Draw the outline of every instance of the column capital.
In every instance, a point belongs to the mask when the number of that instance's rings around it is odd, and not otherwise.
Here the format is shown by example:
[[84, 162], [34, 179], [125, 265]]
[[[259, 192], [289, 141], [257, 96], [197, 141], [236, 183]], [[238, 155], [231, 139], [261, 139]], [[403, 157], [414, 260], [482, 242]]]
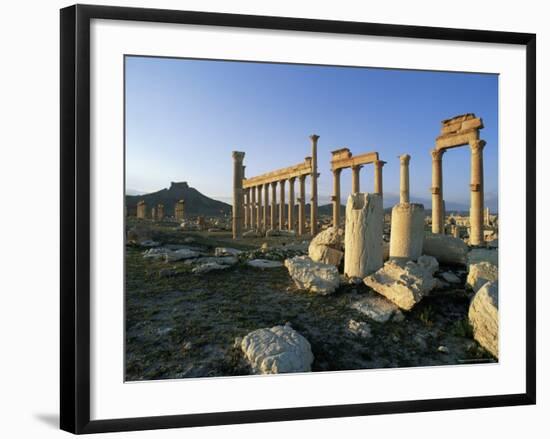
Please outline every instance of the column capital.
[[400, 163], [403, 165], [409, 165], [410, 160], [411, 156], [408, 154], [404, 154], [400, 156], [399, 155], [400, 161]]
[[303, 183], [305, 180], [307, 176], [306, 174], [303, 174], [298, 177], [301, 183]]
[[486, 144], [487, 143], [483, 140], [474, 140], [469, 143], [472, 153], [474, 154], [482, 152], [483, 149]]
[[363, 165], [353, 165], [350, 167], [353, 171], [362, 169], [363, 167]]
[[388, 162], [380, 160], [375, 160], [374, 163], [375, 167], [380, 168], [381, 168]]
[[277, 187], [277, 183], [279, 182], [275, 181], [270, 183], [272, 187], [272, 188], [276, 188]]
[[237, 161], [241, 161], [243, 160], [245, 156], [245, 152], [237, 151], [233, 151], [232, 154], [233, 159]]
[[332, 171], [335, 177], [336, 176], [340, 176], [341, 173], [343, 168], [336, 168], [338, 169], [333, 169]]
[[295, 181], [296, 177], [291, 177], [288, 179], [289, 183], [293, 184]]
[[313, 134], [308, 137], [312, 140], [312, 141], [315, 145], [316, 144], [320, 136], [316, 134]]
[[432, 149], [431, 152], [432, 160], [435, 161], [441, 161], [442, 159], [442, 155], [444, 154], [445, 150], [443, 149]]

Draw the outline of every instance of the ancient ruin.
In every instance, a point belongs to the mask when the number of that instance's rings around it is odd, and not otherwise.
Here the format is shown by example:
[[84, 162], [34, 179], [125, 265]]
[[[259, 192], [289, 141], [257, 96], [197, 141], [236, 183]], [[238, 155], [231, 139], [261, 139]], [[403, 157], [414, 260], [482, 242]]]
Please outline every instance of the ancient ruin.
[[425, 218], [424, 206], [421, 204], [410, 203], [409, 188], [409, 169], [410, 155], [406, 154], [400, 157], [400, 203], [394, 206], [392, 210], [391, 225], [390, 248], [389, 254], [390, 259], [399, 260], [411, 260], [416, 261], [422, 254], [424, 235], [424, 216]]
[[136, 215], [138, 219], [146, 219], [147, 207], [145, 201], [142, 200], [137, 203], [137, 213]]
[[[311, 176], [311, 188], [310, 233], [314, 236], [317, 232], [317, 179], [319, 175], [317, 171], [317, 143], [320, 136], [310, 135], [312, 151], [311, 157], [306, 157], [303, 163], [272, 171], [255, 177], [245, 178], [243, 160], [246, 153], [234, 151], [233, 156], [234, 161], [233, 200], [233, 218], [232, 223], [233, 239], [241, 239], [244, 228], [264, 232], [271, 230], [282, 230], [287, 229], [301, 235], [306, 234], [305, 191], [305, 181], [307, 176]], [[299, 182], [298, 211], [297, 222], [295, 212], [295, 182], [297, 178]], [[286, 201], [286, 184], [287, 180], [289, 194], [287, 205]], [[277, 204], [277, 187], [279, 187], [279, 201]]]
[[348, 148], [342, 148], [331, 152], [332, 156], [331, 163], [331, 168], [333, 175], [333, 194], [332, 198], [333, 208], [333, 226], [338, 227], [340, 223], [340, 176], [343, 169], [351, 168], [352, 172], [352, 194], [360, 193], [360, 170], [364, 165], [372, 163], [375, 165], [374, 172], [374, 193], [379, 194], [381, 197], [383, 193], [382, 182], [382, 168], [386, 162], [379, 160], [378, 152], [368, 152], [354, 157]]
[[445, 232], [444, 225], [445, 211], [443, 197], [442, 156], [447, 149], [468, 145], [471, 149], [471, 166], [470, 189], [471, 193], [470, 212], [470, 245], [482, 245], [484, 241], [483, 224], [484, 217], [483, 156], [483, 149], [486, 142], [479, 139], [479, 130], [484, 128], [483, 121], [472, 113], [468, 113], [448, 119], [442, 121], [441, 134], [437, 137], [435, 148], [431, 151], [432, 159], [432, 233], [440, 234]]
[[185, 201], [183, 200], [179, 200], [176, 204], [174, 210], [175, 217], [177, 221], [181, 221], [184, 219], [185, 213]]

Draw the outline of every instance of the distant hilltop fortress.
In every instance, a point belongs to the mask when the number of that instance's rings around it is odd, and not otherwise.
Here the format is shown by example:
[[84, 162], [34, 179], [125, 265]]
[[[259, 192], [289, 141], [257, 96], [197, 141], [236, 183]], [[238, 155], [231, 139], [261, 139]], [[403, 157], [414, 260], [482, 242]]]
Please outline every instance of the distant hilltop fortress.
[[140, 195], [125, 195], [125, 201], [126, 207], [129, 215], [135, 215], [137, 210], [137, 203], [144, 200], [146, 206], [150, 209], [160, 204], [164, 205], [164, 213], [168, 216], [175, 216], [175, 205], [180, 200], [184, 200], [186, 215], [193, 216], [203, 215], [210, 216], [223, 216], [231, 213], [231, 205], [210, 198], [204, 195], [194, 188], [190, 187], [187, 182], [171, 182], [170, 187], [156, 192]]

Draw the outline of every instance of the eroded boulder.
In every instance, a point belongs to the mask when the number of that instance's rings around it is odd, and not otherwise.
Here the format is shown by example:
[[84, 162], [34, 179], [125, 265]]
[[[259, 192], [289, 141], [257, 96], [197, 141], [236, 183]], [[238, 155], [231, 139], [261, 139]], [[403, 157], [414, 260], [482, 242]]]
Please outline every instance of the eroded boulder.
[[449, 235], [426, 233], [423, 245], [423, 254], [435, 257], [440, 263], [466, 265], [469, 248], [462, 240]]
[[335, 227], [330, 227], [315, 236], [309, 245], [308, 252], [310, 258], [314, 261], [339, 266], [340, 263], [344, 255], [343, 248], [344, 234], [342, 230]]
[[284, 326], [275, 326], [271, 328], [258, 329], [250, 333], [243, 338], [240, 345], [246, 359], [249, 363], [254, 373], [261, 374], [295, 373], [298, 372], [309, 372], [314, 359], [310, 344], [307, 339], [293, 329], [288, 324]]
[[408, 311], [436, 286], [436, 281], [429, 269], [421, 265], [411, 261], [404, 262], [392, 261], [387, 261], [383, 267], [373, 274], [364, 278], [364, 283], [375, 291], [388, 299], [400, 308]]
[[473, 329], [474, 339], [489, 352], [498, 359], [498, 281], [496, 282], [487, 282], [476, 293], [470, 305], [468, 315], [470, 323]]
[[286, 260], [284, 264], [295, 283], [298, 288], [307, 290], [324, 295], [334, 292], [340, 284], [340, 276], [337, 268], [333, 265], [316, 262], [306, 256], [297, 256]]
[[498, 266], [492, 264], [488, 262], [480, 262], [478, 263], [470, 264], [466, 284], [468, 286], [475, 292], [476, 292], [483, 286], [488, 282], [493, 282], [498, 280]]

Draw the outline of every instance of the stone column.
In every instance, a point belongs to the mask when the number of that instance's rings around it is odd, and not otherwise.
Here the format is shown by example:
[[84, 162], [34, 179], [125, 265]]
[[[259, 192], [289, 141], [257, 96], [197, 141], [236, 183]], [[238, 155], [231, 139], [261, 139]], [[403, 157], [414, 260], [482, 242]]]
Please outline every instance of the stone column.
[[432, 233], [437, 234], [443, 233], [442, 212], [443, 207], [442, 204], [443, 195], [442, 190], [442, 156], [445, 150], [439, 150], [435, 149], [431, 151], [432, 159], [432, 189], [431, 187], [432, 195]]
[[233, 239], [239, 239], [242, 237], [243, 207], [243, 172], [243, 168], [242, 164], [245, 154], [244, 152], [234, 151], [232, 154], [234, 163], [233, 180], [233, 207], [232, 230]]
[[255, 230], [256, 228], [256, 187], [254, 186], [250, 188], [251, 197], [250, 195], [250, 204], [249, 208], [250, 208], [249, 212], [250, 224], [251, 229]]
[[290, 231], [295, 230], [295, 214], [294, 216], [295, 210], [295, 177], [289, 178], [289, 191], [288, 214], [288, 230]]
[[486, 207], [484, 211], [484, 222], [485, 226], [490, 226], [490, 212], [489, 207]]
[[471, 182], [470, 186], [471, 194], [470, 219], [470, 245], [481, 245], [484, 243], [483, 220], [484, 195], [483, 162], [483, 149], [485, 145], [485, 141], [481, 140], [477, 140], [470, 143], [471, 151]]
[[285, 219], [285, 185], [285, 180], [280, 180], [279, 185], [279, 192], [280, 196], [279, 203], [279, 230], [283, 230], [284, 229]]
[[262, 185], [258, 185], [256, 188], [257, 192], [257, 198], [256, 217], [256, 226], [258, 231], [262, 231]]
[[303, 236], [305, 233], [305, 183], [306, 175], [300, 175], [299, 178], [299, 196], [298, 200], [299, 204], [298, 213], [298, 235]]
[[374, 163], [374, 193], [378, 194], [382, 196], [383, 196], [383, 184], [382, 169], [384, 165], [387, 162], [380, 160], [376, 160]]
[[357, 165], [351, 167], [352, 171], [352, 194], [359, 193], [360, 191], [360, 170], [363, 166]]
[[333, 194], [332, 198], [333, 210], [333, 226], [338, 228], [340, 224], [340, 208], [341, 204], [340, 183], [340, 178], [342, 169], [334, 169], [333, 172]]
[[270, 229], [275, 231], [276, 227], [276, 213], [277, 199], [276, 194], [277, 182], [272, 182], [271, 185], [271, 201], [270, 222]]
[[159, 221], [163, 221], [165, 215], [164, 212], [164, 205], [162, 204], [158, 204], [157, 207], [157, 220]]
[[269, 216], [269, 184], [267, 183], [263, 185], [264, 187], [264, 195], [263, 216], [263, 230], [266, 231], [268, 230]]
[[317, 169], [317, 144], [319, 136], [313, 133], [310, 137], [312, 144], [312, 159], [311, 163], [312, 169], [311, 194], [311, 210], [310, 214], [311, 228], [311, 234], [313, 238], [317, 233], [317, 206], [318, 202], [317, 183], [318, 174]]
[[400, 203], [410, 203], [409, 186], [409, 169], [410, 155], [405, 154], [400, 156]]
[[384, 215], [382, 205], [382, 197], [378, 194], [358, 193], [349, 195], [346, 207], [345, 244], [345, 250], [344, 271], [347, 276], [363, 278], [376, 271], [383, 266], [383, 227]]
[[246, 188], [248, 189], [244, 189], [244, 228], [247, 229], [250, 227], [249, 215], [250, 203], [250, 188]]
[[137, 203], [137, 210], [136, 215], [138, 219], [145, 219], [146, 217], [146, 205], [145, 201], [142, 200]]
[[390, 251], [389, 253], [390, 259], [406, 261], [411, 260], [416, 261], [422, 254], [424, 238], [424, 221], [425, 213], [423, 204], [407, 203], [401, 203], [394, 206], [392, 210], [390, 244]]
[[174, 213], [176, 220], [180, 221], [184, 219], [185, 213], [185, 201], [183, 200], [179, 200], [176, 204], [175, 206]]

